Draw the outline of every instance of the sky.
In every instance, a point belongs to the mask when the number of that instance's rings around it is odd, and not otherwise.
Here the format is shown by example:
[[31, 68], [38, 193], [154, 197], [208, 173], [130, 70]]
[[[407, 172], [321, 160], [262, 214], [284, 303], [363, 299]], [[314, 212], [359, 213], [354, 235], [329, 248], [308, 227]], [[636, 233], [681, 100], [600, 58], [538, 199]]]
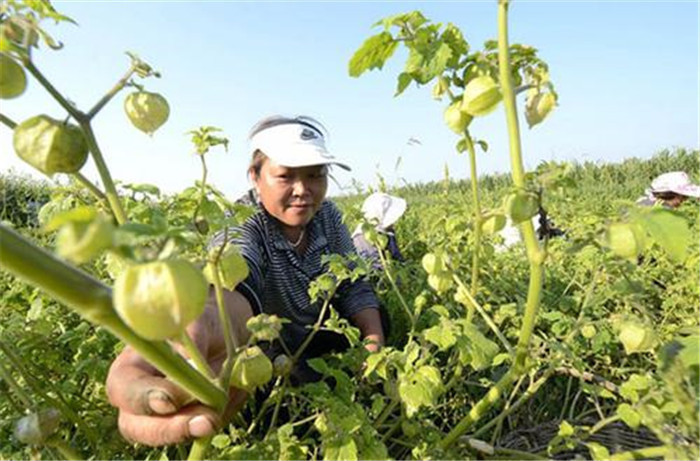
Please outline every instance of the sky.
[[[365, 39], [381, 30], [371, 26], [382, 17], [418, 9], [432, 22], [458, 25], [473, 50], [482, 48], [484, 40], [496, 38], [497, 1], [414, 2], [150, 2], [54, 1], [55, 7], [80, 25], [46, 23], [47, 30], [65, 46], [57, 52], [43, 47], [34, 53], [35, 64], [59, 90], [85, 112], [128, 70], [126, 51], [136, 52], [163, 76], [139, 81], [147, 90], [164, 95], [172, 108], [168, 122], [150, 137], [132, 127], [124, 114], [123, 101], [131, 89], [120, 92], [94, 120], [95, 133], [113, 177], [125, 183], [150, 183], [172, 193], [194, 184], [201, 176], [200, 166], [186, 132], [203, 125], [218, 126], [230, 140], [229, 152], [216, 148], [208, 154], [209, 181], [234, 200], [250, 187], [245, 173], [250, 159], [246, 136], [253, 123], [270, 114], [310, 115], [323, 122], [330, 134], [328, 149], [353, 167], [352, 172], [336, 169], [330, 195], [355, 192], [355, 186], [377, 187], [380, 175], [390, 185], [441, 180], [446, 165], [453, 179], [469, 178], [468, 159], [453, 148], [458, 139], [444, 124], [442, 113], [448, 102], [433, 100], [430, 85], [410, 88], [395, 98], [396, 79], [405, 64], [406, 52], [401, 47], [383, 69], [352, 78], [348, 74], [348, 61]], [[559, 95], [559, 107], [540, 125], [528, 130], [523, 115], [524, 95], [518, 99], [525, 167], [532, 170], [542, 161], [617, 162], [630, 157], [648, 158], [666, 148], [699, 148], [698, 2], [530, 1], [514, 1], [510, 7], [510, 41], [534, 46], [550, 67], [550, 75]], [[478, 153], [478, 174], [509, 171], [509, 153], [503, 107], [471, 124], [472, 135], [489, 143], [489, 151]], [[0, 112], [18, 122], [40, 113], [63, 119], [66, 115], [37, 82], [31, 79], [26, 93], [17, 99], [0, 101]], [[14, 154], [10, 130], [0, 125], [0, 172], [29, 173], [41, 177]], [[100, 182], [91, 161], [82, 170], [89, 179]]]

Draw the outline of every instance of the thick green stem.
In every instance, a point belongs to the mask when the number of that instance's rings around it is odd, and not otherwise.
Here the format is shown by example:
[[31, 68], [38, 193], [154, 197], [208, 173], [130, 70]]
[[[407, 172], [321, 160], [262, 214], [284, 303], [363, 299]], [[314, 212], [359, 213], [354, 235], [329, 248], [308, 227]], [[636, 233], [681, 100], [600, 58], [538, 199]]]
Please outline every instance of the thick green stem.
[[500, 401], [503, 395], [511, 386], [518, 376], [511, 368], [494, 386], [490, 388], [486, 395], [473, 406], [468, 413], [438, 444], [441, 449], [446, 449], [453, 443], [463, 434], [468, 431], [471, 427], [489, 411], [493, 405]]
[[113, 310], [111, 288], [84, 272], [60, 260], [4, 225], [0, 225], [0, 266], [34, 286], [38, 287], [57, 300], [69, 306], [79, 314], [91, 322], [103, 326], [118, 338], [130, 345], [146, 360], [200, 401], [215, 408], [223, 410], [228, 400], [227, 394], [191, 367], [163, 341], [148, 341], [135, 334]]
[[241, 345], [231, 326], [231, 322], [225, 304], [223, 294], [223, 290], [219, 274], [218, 265], [210, 262], [210, 267], [214, 280], [214, 287], [219, 320], [223, 329], [225, 344], [227, 355], [226, 359], [223, 365], [219, 376], [220, 384], [223, 389], [229, 389], [231, 372], [233, 367], [236, 347]]
[[210, 436], [197, 439], [193, 442], [187, 460], [190, 461], [197, 461], [204, 460], [212, 439], [213, 437]]
[[530, 399], [548, 379], [553, 374], [550, 370], [537, 380], [532, 382], [525, 391], [514, 404], [500, 413], [493, 419], [479, 428], [479, 429], [472, 434], [472, 437], [477, 438], [481, 437], [485, 433], [492, 427], [502, 421]]
[[214, 379], [214, 374], [194, 342], [185, 331], [181, 336], [180, 341], [195, 367], [200, 373], [210, 379]]
[[[526, 364], [529, 344], [534, 328], [541, 295], [544, 274], [543, 265], [546, 254], [540, 247], [535, 235], [534, 227], [529, 219], [520, 225], [530, 264], [530, 277], [527, 300], [514, 363], [510, 370], [501, 378], [439, 444], [444, 449], [451, 445], [457, 438], [468, 430], [496, 403], [509, 388], [527, 369]], [[522, 158], [520, 137], [510, 59], [508, 39], [508, 0], [498, 0], [498, 53], [499, 75], [508, 129], [512, 175], [515, 186], [519, 188], [525, 188], [525, 174]]]
[[[469, 156], [472, 194], [474, 210], [474, 250], [472, 260], [472, 273], [470, 293], [472, 297], [476, 296], [478, 288], [479, 264], [479, 259], [481, 246], [482, 226], [482, 219], [478, 189], [476, 161], [476, 157], [473, 140], [467, 132], [465, 139]], [[467, 319], [471, 322], [473, 315], [473, 309], [469, 309]]]
[[119, 224], [123, 224], [127, 222], [127, 217], [118, 196], [115, 186], [105, 162], [89, 121], [81, 121], [80, 124], [84, 134], [92, 156], [105, 188], [105, 194], [110, 205], [113, 213]]

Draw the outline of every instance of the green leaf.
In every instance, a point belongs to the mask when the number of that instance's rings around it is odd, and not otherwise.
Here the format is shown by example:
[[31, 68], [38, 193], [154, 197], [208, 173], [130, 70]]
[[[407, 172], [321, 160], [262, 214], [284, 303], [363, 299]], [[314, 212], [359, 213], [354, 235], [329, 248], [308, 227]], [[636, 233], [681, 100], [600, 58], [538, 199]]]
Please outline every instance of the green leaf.
[[353, 77], [358, 77], [367, 70], [378, 69], [382, 69], [384, 63], [393, 55], [399, 43], [395, 41], [390, 33], [385, 31], [370, 37], [363, 44], [355, 53], [351, 59], [349, 65], [349, 74]]
[[574, 435], [574, 430], [573, 426], [565, 420], [560, 423], [558, 434], [558, 435], [562, 437], [568, 437]]
[[623, 422], [633, 429], [637, 429], [641, 422], [641, 416], [630, 405], [626, 403], [622, 403], [617, 408], [616, 412]]
[[619, 335], [619, 339], [622, 343], [625, 349], [626, 354], [630, 354], [640, 352], [647, 352], [652, 350], [656, 341], [653, 329], [649, 326], [645, 325], [638, 321], [634, 320], [629, 320], [624, 322], [620, 326]]
[[696, 334], [695, 335], [678, 338], [677, 341], [684, 347], [677, 355], [686, 368], [700, 365], [700, 335]]
[[440, 320], [440, 324], [427, 329], [422, 332], [423, 337], [428, 341], [434, 344], [442, 351], [447, 350], [455, 344], [457, 340], [454, 334], [455, 325], [448, 319], [443, 316]]
[[332, 440], [323, 444], [323, 459], [327, 461], [345, 460], [354, 461], [358, 459], [357, 447], [352, 437], [346, 436], [341, 438]]
[[410, 74], [403, 72], [399, 74], [397, 88], [394, 97], [398, 96], [403, 93], [405, 89], [409, 86], [413, 78]]
[[600, 460], [607, 460], [611, 458], [611, 456], [607, 448], [602, 445], [595, 442], [590, 442], [586, 444], [589, 449], [592, 459], [597, 461]]
[[476, 370], [483, 370], [491, 365], [495, 357], [499, 352], [499, 346], [494, 342], [484, 336], [473, 324], [463, 324], [464, 334], [461, 338], [460, 345], [465, 347], [471, 359], [469, 363]]
[[688, 255], [688, 249], [693, 239], [693, 235], [685, 218], [673, 211], [660, 208], [655, 208], [644, 214], [641, 224], [654, 242], [664, 249], [672, 260], [679, 262], [684, 261]]
[[73, 209], [55, 214], [49, 221], [44, 228], [44, 231], [49, 232], [53, 231], [70, 222], [79, 222], [88, 223], [97, 217], [97, 209], [90, 206], [81, 206]]
[[399, 378], [399, 382], [398, 389], [401, 400], [404, 404], [406, 411], [408, 417], [412, 417], [422, 406], [426, 406], [430, 407], [434, 405], [442, 389], [442, 381], [439, 370], [432, 366], [427, 365], [421, 367], [413, 372], [402, 374]]

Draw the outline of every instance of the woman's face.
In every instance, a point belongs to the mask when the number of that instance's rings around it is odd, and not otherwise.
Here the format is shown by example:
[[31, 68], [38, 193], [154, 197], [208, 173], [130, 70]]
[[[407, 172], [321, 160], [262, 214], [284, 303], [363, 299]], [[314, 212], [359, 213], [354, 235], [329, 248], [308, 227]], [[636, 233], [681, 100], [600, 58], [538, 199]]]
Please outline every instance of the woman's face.
[[257, 177], [252, 173], [254, 182], [259, 199], [266, 210], [283, 224], [289, 227], [297, 228], [306, 226], [321, 206], [327, 192], [327, 166], [323, 165], [291, 168], [279, 165], [267, 157], [263, 162]]

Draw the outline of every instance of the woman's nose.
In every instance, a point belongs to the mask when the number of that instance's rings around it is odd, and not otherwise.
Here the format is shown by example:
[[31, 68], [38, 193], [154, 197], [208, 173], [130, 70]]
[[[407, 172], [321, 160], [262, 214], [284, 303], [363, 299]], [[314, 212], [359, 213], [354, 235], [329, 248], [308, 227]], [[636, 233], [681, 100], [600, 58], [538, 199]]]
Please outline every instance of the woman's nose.
[[297, 196], [301, 196], [309, 192], [309, 187], [306, 183], [303, 178], [298, 178], [294, 181], [293, 186], [293, 194]]

